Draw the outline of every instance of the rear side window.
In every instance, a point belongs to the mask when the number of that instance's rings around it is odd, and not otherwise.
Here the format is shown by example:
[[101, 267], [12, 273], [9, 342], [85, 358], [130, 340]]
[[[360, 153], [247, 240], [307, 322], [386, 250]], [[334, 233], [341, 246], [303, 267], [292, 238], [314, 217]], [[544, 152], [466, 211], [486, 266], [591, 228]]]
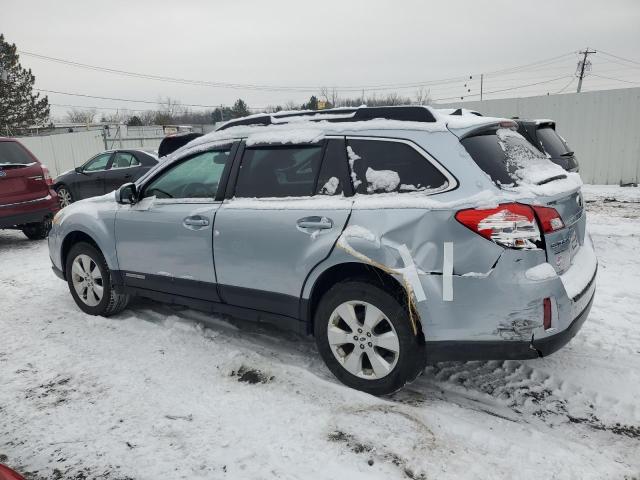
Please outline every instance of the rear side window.
[[29, 155], [21, 145], [16, 142], [10, 141], [7, 142], [3, 141], [0, 144], [0, 165], [12, 165], [29, 164], [34, 162], [33, 158]]
[[334, 195], [352, 195], [352, 191], [349, 179], [349, 173], [345, 142], [344, 138], [339, 139], [329, 139], [318, 179], [316, 190], [316, 194], [333, 196]]
[[132, 166], [136, 166], [140, 164], [133, 154], [125, 152], [117, 152], [114, 156], [112, 163], [111, 169], [128, 168]]
[[519, 134], [512, 130], [493, 128], [461, 140], [462, 144], [478, 166], [499, 186], [515, 186], [525, 183], [533, 183], [540, 184], [553, 179], [566, 177], [564, 170], [551, 162], [538, 150]]
[[270, 197], [309, 196], [314, 194], [315, 187], [319, 172], [322, 155], [323, 146], [298, 146], [288, 147], [267, 147], [247, 148], [244, 152], [239, 171], [235, 191], [235, 197], [265, 198]]
[[537, 136], [545, 151], [552, 157], [559, 157], [571, 151], [570, 150], [563, 140], [553, 128], [549, 127], [542, 127], [537, 130]]
[[391, 192], [405, 192], [439, 190], [449, 186], [446, 178], [432, 163], [409, 144], [390, 140], [348, 139], [347, 151], [353, 184], [357, 193], [368, 194]]

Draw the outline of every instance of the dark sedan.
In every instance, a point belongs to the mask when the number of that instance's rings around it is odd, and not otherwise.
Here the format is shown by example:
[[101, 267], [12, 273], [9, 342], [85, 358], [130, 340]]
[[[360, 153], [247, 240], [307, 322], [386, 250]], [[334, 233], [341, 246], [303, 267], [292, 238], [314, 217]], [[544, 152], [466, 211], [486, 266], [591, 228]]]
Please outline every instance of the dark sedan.
[[99, 154], [93, 157], [81, 166], [62, 174], [55, 180], [54, 187], [58, 195], [60, 206], [64, 207], [73, 202], [82, 199], [102, 195], [118, 188], [125, 183], [132, 182], [139, 178], [159, 162], [158, 158], [152, 153], [141, 150], [111, 150]]

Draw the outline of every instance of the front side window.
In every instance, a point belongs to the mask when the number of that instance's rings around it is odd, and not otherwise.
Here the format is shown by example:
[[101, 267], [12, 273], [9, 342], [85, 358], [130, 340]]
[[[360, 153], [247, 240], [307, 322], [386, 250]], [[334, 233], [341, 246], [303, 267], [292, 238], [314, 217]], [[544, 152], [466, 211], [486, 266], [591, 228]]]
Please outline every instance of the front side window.
[[105, 153], [107, 154], [102, 154], [89, 161], [84, 167], [84, 171], [91, 172], [105, 170], [110, 157], [111, 157], [111, 153]]
[[225, 167], [229, 160], [230, 150], [217, 150], [200, 153], [177, 164], [162, 173], [145, 188], [144, 197], [156, 196], [157, 198], [168, 199], [174, 198], [179, 199], [191, 198], [214, 199], [217, 193], [219, 183]]
[[445, 176], [426, 158], [410, 145], [406, 143], [386, 140], [354, 139], [348, 139], [347, 151], [353, 184], [357, 193], [370, 194], [392, 192], [406, 192], [440, 190], [449, 185]]
[[259, 147], [246, 149], [242, 159], [235, 190], [235, 197], [265, 198], [270, 197], [309, 196], [313, 195], [320, 167], [322, 152], [322, 146], [288, 146], [286, 147]]

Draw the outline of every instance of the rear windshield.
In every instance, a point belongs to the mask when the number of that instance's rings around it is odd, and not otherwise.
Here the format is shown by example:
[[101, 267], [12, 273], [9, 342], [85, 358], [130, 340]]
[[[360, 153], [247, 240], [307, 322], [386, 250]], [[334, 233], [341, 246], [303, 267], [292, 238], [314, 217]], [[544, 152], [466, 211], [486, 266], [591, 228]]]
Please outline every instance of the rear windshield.
[[11, 141], [7, 142], [3, 140], [0, 144], [0, 165], [29, 164], [35, 162], [30, 155], [16, 142]]
[[552, 163], [545, 156], [518, 133], [510, 129], [494, 128], [460, 140], [462, 144], [479, 167], [499, 186], [517, 186], [524, 183], [535, 184], [541, 184], [549, 181], [566, 177], [562, 168]]
[[570, 150], [563, 140], [553, 128], [549, 127], [542, 127], [537, 130], [537, 135], [540, 142], [541, 142], [544, 149], [551, 157], [558, 157], [570, 152]]

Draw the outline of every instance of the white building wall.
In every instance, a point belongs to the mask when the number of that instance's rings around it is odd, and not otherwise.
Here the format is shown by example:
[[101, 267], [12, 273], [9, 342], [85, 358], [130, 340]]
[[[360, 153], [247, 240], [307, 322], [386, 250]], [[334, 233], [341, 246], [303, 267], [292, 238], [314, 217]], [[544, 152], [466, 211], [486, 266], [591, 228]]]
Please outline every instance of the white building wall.
[[567, 141], [576, 154], [580, 165], [580, 172], [584, 183], [601, 184], [640, 183], [640, 88], [631, 88], [545, 96], [477, 101], [473, 101], [456, 104], [438, 104], [435, 108], [456, 108], [461, 107], [478, 111], [484, 115], [505, 117], [509, 118], [517, 116], [523, 119], [548, 118], [556, 121], [556, 129]]

